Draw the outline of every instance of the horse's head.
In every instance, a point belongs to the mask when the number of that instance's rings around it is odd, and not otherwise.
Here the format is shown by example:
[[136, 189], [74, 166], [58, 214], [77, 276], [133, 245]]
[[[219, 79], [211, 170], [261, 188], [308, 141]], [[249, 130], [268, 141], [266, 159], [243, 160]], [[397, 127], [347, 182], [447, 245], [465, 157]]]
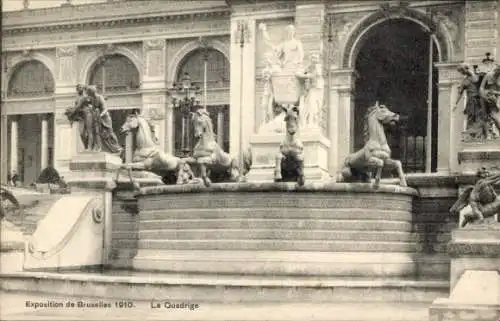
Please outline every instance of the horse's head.
[[213, 130], [212, 121], [210, 117], [206, 111], [202, 110], [199, 110], [194, 113], [190, 114], [192, 115], [192, 122], [194, 130], [194, 137], [197, 141], [198, 140], [207, 135], [209, 135], [213, 136]]
[[127, 117], [125, 122], [122, 126], [120, 130], [120, 134], [124, 134], [135, 130], [139, 127], [139, 122], [138, 115], [134, 113], [130, 113]]
[[286, 111], [286, 115], [284, 119], [286, 123], [286, 127], [287, 131], [288, 134], [292, 135], [296, 134], [297, 130], [298, 130], [299, 116], [299, 109], [296, 107], [292, 107]]
[[373, 108], [372, 112], [374, 112], [378, 121], [384, 125], [393, 125], [397, 123], [399, 121], [400, 117], [397, 113], [393, 112], [388, 108], [384, 105], [378, 105], [378, 102], [376, 105], [371, 108]]

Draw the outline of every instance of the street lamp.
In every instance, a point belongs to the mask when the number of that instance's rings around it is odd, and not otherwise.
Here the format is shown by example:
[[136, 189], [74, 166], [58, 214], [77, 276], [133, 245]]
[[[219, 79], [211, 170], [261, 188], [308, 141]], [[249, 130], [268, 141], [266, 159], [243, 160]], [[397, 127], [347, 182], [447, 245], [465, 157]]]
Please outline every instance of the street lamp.
[[181, 131], [181, 152], [183, 157], [188, 157], [191, 153], [191, 136], [192, 134], [189, 127], [190, 113], [194, 111], [195, 107], [199, 106], [199, 101], [197, 97], [201, 92], [199, 87], [193, 84], [188, 73], [185, 72], [180, 82], [176, 83], [172, 88], [166, 90], [173, 96], [172, 103], [174, 108], [180, 108], [182, 116]]

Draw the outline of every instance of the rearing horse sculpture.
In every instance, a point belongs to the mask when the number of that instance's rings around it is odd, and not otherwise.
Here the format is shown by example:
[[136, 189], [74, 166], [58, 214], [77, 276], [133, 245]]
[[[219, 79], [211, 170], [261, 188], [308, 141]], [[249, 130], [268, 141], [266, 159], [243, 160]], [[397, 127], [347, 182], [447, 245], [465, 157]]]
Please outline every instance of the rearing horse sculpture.
[[284, 119], [286, 123], [286, 134], [285, 138], [280, 145], [280, 151], [276, 157], [276, 161], [274, 177], [275, 182], [288, 181], [296, 181], [298, 186], [302, 186], [305, 184], [304, 169], [304, 156], [303, 149], [304, 149], [302, 141], [298, 138], [299, 110], [296, 106], [289, 109], [285, 109], [286, 115]]
[[364, 134], [366, 143], [363, 148], [347, 157], [344, 163], [342, 174], [344, 181], [358, 181], [371, 182], [372, 175], [372, 171], [376, 170], [375, 182], [374, 187], [379, 186], [383, 168], [396, 169], [399, 177], [401, 186], [407, 186], [406, 179], [403, 170], [401, 162], [391, 158], [391, 150], [388, 144], [384, 129], [384, 125], [392, 125], [399, 121], [399, 115], [391, 111], [384, 105], [379, 105], [378, 102], [373, 106], [369, 107], [365, 115]]
[[242, 181], [249, 171], [252, 163], [252, 157], [250, 148], [243, 152], [243, 160], [242, 168], [239, 168], [239, 164], [238, 159], [227, 153], [216, 142], [211, 118], [205, 109], [201, 108], [191, 114], [194, 131], [194, 136], [196, 144], [193, 150], [193, 156], [186, 160], [192, 165], [197, 165], [202, 180], [206, 187], [211, 186], [212, 180], [236, 182]]
[[161, 177], [164, 184], [178, 184], [187, 183], [183, 181], [184, 172], [189, 165], [179, 158], [165, 153], [160, 150], [153, 136], [153, 131], [149, 122], [137, 113], [132, 113], [127, 116], [126, 120], [121, 128], [120, 133], [135, 132], [136, 149], [133, 155], [132, 163], [127, 164], [123, 164], [116, 174], [116, 180], [117, 180], [121, 170], [124, 169], [128, 170], [128, 174], [131, 182], [138, 188], [138, 184], [133, 182], [132, 174], [132, 170], [142, 170], [151, 172]]

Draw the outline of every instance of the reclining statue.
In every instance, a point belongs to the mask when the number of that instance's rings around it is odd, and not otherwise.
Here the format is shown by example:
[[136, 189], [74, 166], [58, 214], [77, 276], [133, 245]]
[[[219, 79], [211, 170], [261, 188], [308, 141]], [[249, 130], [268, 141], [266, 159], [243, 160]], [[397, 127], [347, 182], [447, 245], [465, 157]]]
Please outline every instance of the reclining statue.
[[500, 184], [500, 172], [496, 173], [492, 173], [483, 167], [478, 171], [477, 176], [478, 180], [474, 186], [466, 188], [455, 203], [450, 209], [450, 213], [454, 215], [459, 215], [459, 226], [464, 227], [470, 223], [479, 222], [500, 213], [500, 198], [495, 191], [494, 186]]

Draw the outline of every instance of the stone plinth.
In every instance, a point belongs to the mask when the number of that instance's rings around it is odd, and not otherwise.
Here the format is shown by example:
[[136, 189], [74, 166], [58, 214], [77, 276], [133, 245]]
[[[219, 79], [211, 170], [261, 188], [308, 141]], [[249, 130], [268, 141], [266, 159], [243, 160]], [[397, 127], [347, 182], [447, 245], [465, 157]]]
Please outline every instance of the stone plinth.
[[113, 244], [116, 254], [126, 248], [128, 253], [136, 253], [133, 259], [133, 268], [138, 270], [192, 273], [200, 273], [298, 276], [379, 277], [415, 276], [417, 272], [416, 253], [421, 249], [412, 231], [412, 202], [416, 190], [386, 184], [375, 190], [370, 184], [358, 184], [307, 182], [304, 186], [298, 187], [293, 183], [234, 183], [214, 184], [208, 188], [201, 185], [190, 185], [162, 186], [142, 188], [137, 196], [137, 208], [139, 215], [132, 216], [124, 211], [117, 212], [112, 218], [117, 225], [113, 233]]
[[[267, 133], [265, 134], [256, 134], [250, 138], [250, 145], [252, 149], [253, 159], [253, 163], [252, 168], [248, 175], [248, 181], [263, 182], [272, 182], [274, 178], [274, 171], [276, 163], [276, 157], [279, 152], [281, 142], [284, 140], [285, 133]], [[303, 143], [304, 147], [305, 167], [305, 177], [306, 181], [315, 181], [319, 180], [330, 179], [328, 171], [328, 152], [330, 145], [329, 141], [318, 131], [305, 131], [300, 135], [300, 139]]]
[[450, 286], [451, 292], [449, 297], [436, 299], [430, 309], [430, 321], [453, 320], [459, 321], [463, 320], [497, 321], [500, 317], [500, 224], [495, 223], [480, 225], [470, 225], [465, 228], [452, 231], [452, 239], [447, 247], [451, 260]]
[[479, 168], [483, 166], [487, 168], [495, 167], [499, 167], [500, 161], [500, 139], [494, 140], [480, 142], [462, 142], [461, 147], [462, 147], [462, 151], [458, 153], [458, 159], [460, 166], [461, 174], [467, 174], [476, 173]]
[[[122, 160], [119, 156], [103, 152], [87, 152], [76, 155], [70, 162], [70, 172], [67, 182], [84, 181], [91, 179], [115, 179], [118, 170], [122, 164]], [[135, 179], [144, 179], [148, 181], [154, 180], [158, 184], [162, 184], [160, 177], [150, 172], [144, 171], [133, 171], [131, 176]], [[119, 178], [120, 181], [125, 181], [129, 180], [127, 170], [121, 170]]]
[[448, 252], [451, 257], [450, 288], [453, 288], [462, 274], [467, 270], [500, 270], [500, 223], [493, 222], [489, 224], [468, 225], [464, 228], [452, 231], [452, 238], [448, 246]]
[[447, 320], [460, 321], [467, 321], [471, 320], [478, 321], [496, 321], [500, 320], [500, 275], [498, 271], [467, 270], [462, 275], [456, 285], [453, 289], [449, 298], [439, 298], [434, 301], [429, 311], [430, 321], [443, 321]]

